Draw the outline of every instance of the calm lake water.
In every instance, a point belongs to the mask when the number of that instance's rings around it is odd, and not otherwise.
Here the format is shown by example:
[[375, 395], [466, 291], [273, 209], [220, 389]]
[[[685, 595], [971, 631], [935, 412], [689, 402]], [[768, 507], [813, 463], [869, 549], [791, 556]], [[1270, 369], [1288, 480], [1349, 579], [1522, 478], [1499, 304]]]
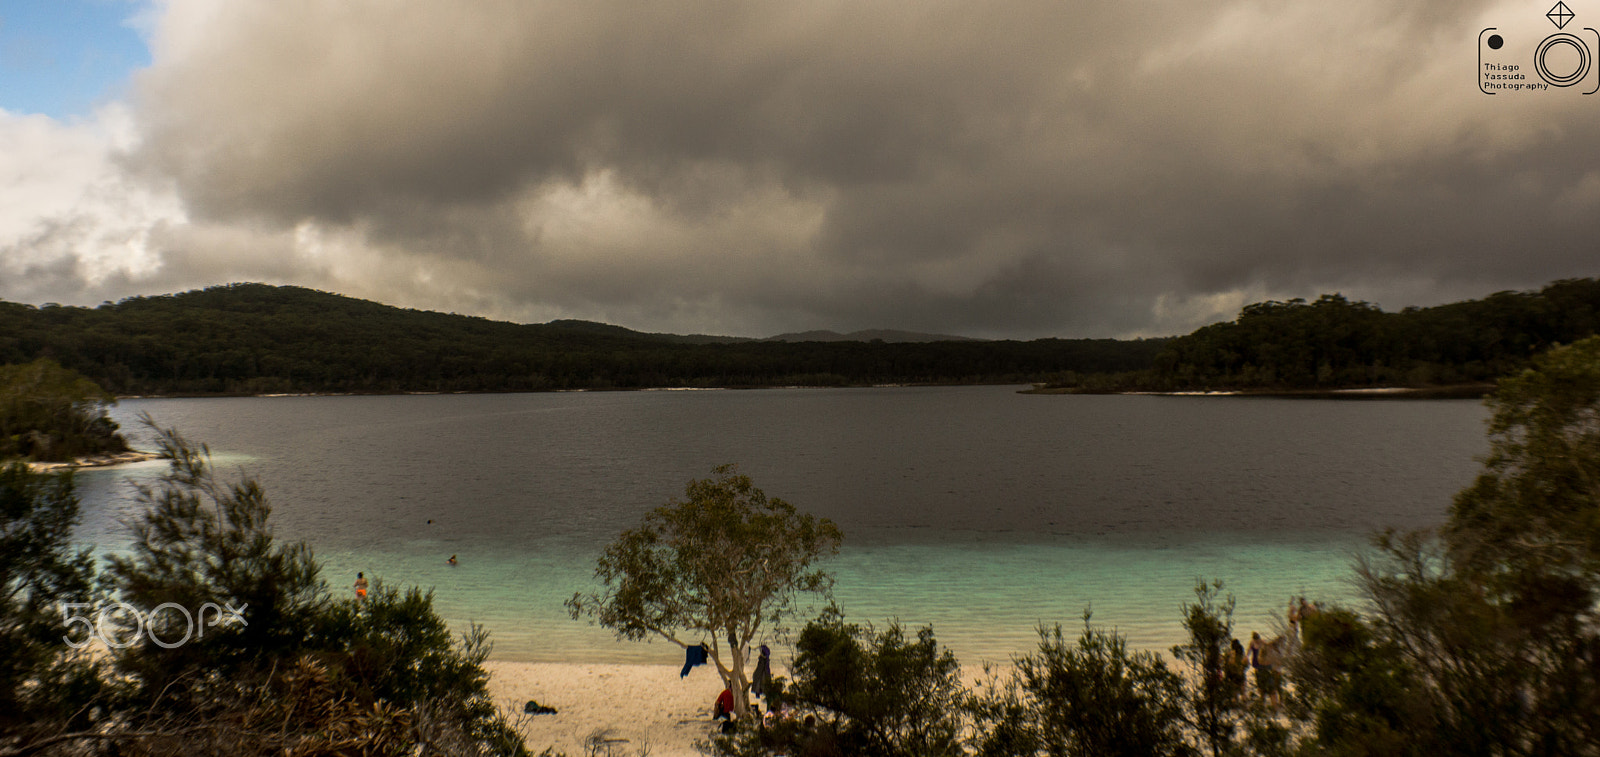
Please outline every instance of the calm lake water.
[[[768, 493], [840, 523], [847, 541], [830, 567], [838, 579], [835, 595], [851, 620], [932, 626], [963, 662], [1001, 661], [1033, 647], [1039, 623], [1080, 627], [1083, 610], [1092, 606], [1095, 624], [1118, 628], [1134, 646], [1161, 650], [1181, 640], [1180, 610], [1198, 577], [1225, 579], [1238, 598], [1238, 630], [1269, 630], [1291, 594], [1350, 602], [1350, 557], [1377, 528], [1436, 526], [1485, 453], [1483, 406], [1473, 401], [1344, 401], [1198, 397], [1020, 395], [1015, 387], [927, 388], [129, 400], [113, 412], [129, 431], [143, 411], [211, 448], [221, 472], [257, 476], [272, 498], [277, 537], [309, 542], [336, 591], [347, 591], [358, 569], [385, 582], [431, 588], [441, 613], [460, 627], [473, 620], [490, 628], [499, 660], [681, 663], [681, 652], [672, 645], [616, 642], [608, 631], [569, 619], [560, 603], [591, 584], [594, 562], [604, 544], [718, 464], [734, 462]], [[162, 463], [80, 473], [84, 509], [80, 538], [109, 550], [127, 542], [118, 520], [133, 511], [132, 483], [159, 475]]]

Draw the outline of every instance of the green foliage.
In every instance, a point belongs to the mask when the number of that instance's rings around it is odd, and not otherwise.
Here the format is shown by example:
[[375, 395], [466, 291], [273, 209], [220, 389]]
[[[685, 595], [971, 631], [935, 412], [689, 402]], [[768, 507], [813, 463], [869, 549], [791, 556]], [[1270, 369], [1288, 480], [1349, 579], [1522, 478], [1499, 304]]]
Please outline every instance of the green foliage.
[[[271, 511], [264, 490], [252, 479], [227, 484], [216, 479], [205, 447], [197, 449], [174, 431], [158, 429], [157, 444], [171, 466], [157, 485], [140, 487], [139, 497], [146, 510], [130, 525], [134, 540], [129, 554], [110, 557], [107, 568], [122, 601], [151, 616], [153, 628], [122, 654], [121, 666], [138, 672], [144, 699], [177, 707], [192, 707], [210, 697], [204, 680], [214, 672], [229, 675], [283, 666], [297, 656], [327, 596], [315, 562], [305, 544], [276, 544], [267, 521]], [[169, 602], [198, 614], [205, 606], [239, 609], [243, 622], [197, 623], [197, 637], [171, 650], [156, 642], [174, 642], [188, 633], [190, 618], [177, 612], [151, 612]]]
[[92, 309], [0, 303], [0, 363], [52, 358], [119, 394], [453, 391], [524, 391], [682, 386], [856, 385], [890, 383], [1044, 382], [1085, 390], [1242, 388], [1280, 390], [1391, 385], [1428, 386], [1485, 383], [1521, 369], [1540, 349], [1594, 335], [1600, 327], [1600, 281], [1580, 279], [1555, 282], [1536, 292], [1501, 292], [1481, 300], [1390, 313], [1337, 295], [1247, 305], [1235, 321], [1205, 327], [1179, 338], [1124, 341], [1102, 339], [904, 343], [739, 341], [716, 343], [582, 323], [519, 325], [457, 315], [401, 309], [296, 287], [238, 284], [157, 297], [132, 298]]
[[[1475, 483], [1457, 496], [1447, 534], [1455, 559], [1464, 566], [1509, 580], [1500, 590], [1514, 591], [1517, 580], [1549, 581], [1564, 577], [1577, 583], [1590, 582], [1600, 566], [1600, 337], [1592, 337], [1572, 345], [1553, 349], [1537, 358], [1529, 369], [1502, 382], [1487, 403], [1493, 413], [1489, 428], [1491, 451]], [[1591, 605], [1594, 596], [1576, 592], [1570, 599], [1571, 605]], [[1571, 613], [1572, 606], [1549, 608], [1556, 613]]]
[[1523, 739], [1538, 745], [1590, 744], [1590, 753], [1600, 752], [1600, 704], [1600, 618], [1595, 611], [1600, 595], [1600, 337], [1593, 337], [1539, 356], [1529, 370], [1502, 382], [1489, 403], [1491, 451], [1476, 482], [1457, 496], [1444, 537], [1452, 578], [1469, 583], [1481, 624], [1494, 633], [1493, 660], [1507, 660], [1529, 721]]
[[939, 648], [931, 627], [919, 628], [914, 639], [908, 639], [899, 623], [892, 622], [881, 634], [868, 627], [845, 623], [837, 608], [831, 608], [803, 629], [797, 641], [792, 683], [783, 699], [798, 711], [819, 716], [817, 729], [791, 727], [767, 738], [793, 751], [828, 752], [865, 757], [936, 757], [963, 754], [960, 739], [967, 696], [959, 678], [959, 666], [951, 651]]
[[78, 518], [79, 505], [70, 474], [33, 474], [23, 463], [0, 464], [0, 651], [0, 733], [38, 733], [61, 723], [82, 727], [89, 713], [80, 711], [83, 703], [99, 695], [98, 665], [87, 657], [75, 655], [63, 639], [63, 604], [94, 601], [93, 567], [88, 551], [71, 550], [71, 531]]
[[1224, 754], [1233, 743], [1241, 706], [1241, 687], [1244, 671], [1244, 659], [1232, 660], [1230, 645], [1233, 639], [1233, 612], [1236, 602], [1231, 594], [1223, 596], [1224, 584], [1220, 579], [1209, 584], [1201, 580], [1195, 586], [1196, 602], [1184, 606], [1184, 625], [1189, 635], [1189, 643], [1172, 648], [1173, 657], [1187, 666], [1194, 692], [1187, 700], [1190, 722], [1214, 757]]
[[1185, 692], [1182, 678], [1169, 670], [1158, 655], [1148, 652], [1129, 652], [1124, 637], [1090, 626], [1090, 613], [1084, 612], [1084, 630], [1074, 646], [1065, 639], [1060, 626], [1039, 629], [1039, 652], [1016, 658], [1014, 677], [1006, 688], [989, 692], [979, 709], [985, 735], [979, 739], [978, 753], [986, 757], [1125, 755], [1186, 755], [1194, 752], [1184, 737]]
[[855, 385], [891, 383], [1026, 383], [1060, 371], [1125, 371], [1148, 367], [1161, 340], [1121, 341], [1106, 339], [871, 344], [858, 342], [769, 342], [705, 343], [593, 324], [563, 323], [523, 325], [450, 314], [401, 309], [297, 287], [237, 284], [166, 296], [133, 298], [95, 308], [35, 307], [0, 302], [0, 362], [21, 362], [48, 355], [119, 394], [184, 394], [306, 392], [526, 391], [687, 386]]
[[730, 464], [715, 469], [713, 478], [689, 482], [683, 500], [674, 500], [646, 515], [640, 527], [623, 532], [599, 557], [595, 575], [604, 584], [601, 592], [577, 593], [565, 603], [574, 620], [585, 616], [615, 631], [619, 638], [637, 640], [658, 636], [684, 647], [708, 638], [710, 655], [726, 685], [734, 691], [738, 712], [748, 711], [748, 680], [744, 671], [752, 643], [764, 629], [773, 629], [795, 610], [801, 594], [827, 595], [832, 578], [812, 564], [837, 552], [843, 534], [832, 521], [801, 513], [782, 499], [770, 498]]
[[1294, 701], [1306, 710], [1313, 723], [1312, 742], [1329, 757], [1349, 755], [1419, 755], [1437, 753], [1446, 745], [1416, 726], [1431, 722], [1429, 698], [1418, 694], [1422, 683], [1407, 659], [1405, 648], [1385, 637], [1359, 614], [1344, 608], [1329, 608], [1302, 618], [1302, 645], [1289, 664], [1289, 675], [1295, 682]]
[[[135, 538], [130, 552], [108, 560], [107, 578], [118, 599], [151, 620], [140, 635], [128, 629], [102, 628], [100, 632], [128, 645], [114, 656], [114, 678], [127, 689], [105, 703], [116, 715], [111, 724], [79, 736], [117, 744], [125, 754], [343, 754], [408, 755], [429, 744], [428, 753], [522, 755], [527, 751], [490, 700], [483, 663], [489, 651], [487, 634], [475, 626], [457, 642], [433, 608], [431, 595], [414, 588], [402, 592], [376, 581], [366, 600], [331, 598], [306, 545], [277, 543], [268, 522], [271, 509], [263, 489], [251, 478], [227, 484], [215, 478], [205, 447], [196, 448], [174, 431], [158, 429], [158, 443], [171, 468], [157, 484], [139, 490], [145, 510], [130, 526]], [[182, 610], [157, 610], [169, 602]]]
[[1072, 385], [1086, 391], [1234, 389], [1257, 390], [1310, 390], [1355, 387], [1484, 384], [1527, 367], [1530, 356], [1559, 343], [1568, 343], [1600, 333], [1600, 280], [1559, 280], [1536, 292], [1501, 292], [1484, 299], [1387, 313], [1368, 303], [1351, 301], [1335, 293], [1314, 300], [1267, 301], [1246, 306], [1234, 321], [1211, 325], [1166, 342], [1150, 368], [1123, 373], [1073, 377]]
[[0, 366], [0, 458], [23, 457], [41, 461], [68, 461], [80, 456], [108, 452], [127, 451], [127, 444], [118, 432], [118, 426], [106, 414], [106, 407], [114, 403], [115, 399], [93, 382], [74, 371], [64, 369], [53, 361], [42, 358], [27, 364]]
[[1371, 680], [1387, 677], [1405, 681], [1409, 699], [1403, 709], [1379, 700], [1365, 703], [1369, 709], [1407, 714], [1399, 728], [1411, 742], [1431, 746], [1433, 751], [1460, 754], [1600, 754], [1600, 647], [1591, 605], [1553, 623], [1546, 612], [1529, 613], [1529, 605], [1545, 607], [1555, 603], [1527, 584], [1514, 596], [1497, 596], [1481, 574], [1451, 561], [1447, 548], [1422, 533], [1380, 538], [1378, 555], [1364, 561], [1358, 574], [1374, 610], [1367, 620], [1380, 653], [1390, 647], [1400, 650], [1391, 665], [1383, 666], [1385, 654], [1375, 654], [1366, 661], [1374, 667], [1361, 673]]
[[1331, 753], [1600, 754], [1600, 621], [1595, 612], [1600, 589], [1600, 495], [1594, 483], [1600, 464], [1600, 339], [1592, 338], [1539, 356], [1527, 371], [1503, 381], [1491, 401], [1491, 451], [1477, 480], [1458, 495], [1442, 540], [1420, 533], [1382, 536], [1357, 573], [1374, 611], [1365, 618], [1334, 611], [1307, 623], [1307, 650], [1295, 664], [1298, 687], [1315, 719], [1317, 744]]

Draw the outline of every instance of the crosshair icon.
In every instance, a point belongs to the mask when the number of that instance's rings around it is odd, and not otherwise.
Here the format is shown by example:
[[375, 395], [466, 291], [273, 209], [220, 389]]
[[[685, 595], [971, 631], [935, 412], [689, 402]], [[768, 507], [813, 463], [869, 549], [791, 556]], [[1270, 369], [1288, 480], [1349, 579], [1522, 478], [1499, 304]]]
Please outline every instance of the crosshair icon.
[[1575, 14], [1562, 2], [1558, 2], [1546, 15], [1559, 30], [1564, 28], [1564, 26], [1574, 18]]

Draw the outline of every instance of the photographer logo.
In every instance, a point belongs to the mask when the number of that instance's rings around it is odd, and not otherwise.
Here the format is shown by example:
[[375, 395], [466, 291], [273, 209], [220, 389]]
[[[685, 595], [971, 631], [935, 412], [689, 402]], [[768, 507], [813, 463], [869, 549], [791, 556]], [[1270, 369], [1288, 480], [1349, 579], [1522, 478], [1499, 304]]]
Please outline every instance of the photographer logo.
[[1577, 24], [1578, 14], [1563, 1], [1555, 3], [1542, 17], [1527, 16], [1508, 20], [1506, 25], [1483, 28], [1480, 32], [1478, 50], [1478, 82], [1480, 91], [1488, 95], [1533, 93], [1594, 95], [1600, 88], [1600, 72], [1595, 59], [1600, 50], [1600, 30]]

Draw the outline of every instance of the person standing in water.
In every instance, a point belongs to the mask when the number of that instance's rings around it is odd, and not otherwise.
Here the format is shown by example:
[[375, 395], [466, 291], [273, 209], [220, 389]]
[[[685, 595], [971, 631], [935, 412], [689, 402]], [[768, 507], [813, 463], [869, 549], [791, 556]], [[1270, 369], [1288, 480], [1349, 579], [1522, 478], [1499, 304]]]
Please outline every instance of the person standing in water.
[[358, 577], [354, 583], [354, 587], [357, 597], [362, 600], [366, 599], [368, 592], [368, 582], [365, 578], [363, 572], [358, 572]]

